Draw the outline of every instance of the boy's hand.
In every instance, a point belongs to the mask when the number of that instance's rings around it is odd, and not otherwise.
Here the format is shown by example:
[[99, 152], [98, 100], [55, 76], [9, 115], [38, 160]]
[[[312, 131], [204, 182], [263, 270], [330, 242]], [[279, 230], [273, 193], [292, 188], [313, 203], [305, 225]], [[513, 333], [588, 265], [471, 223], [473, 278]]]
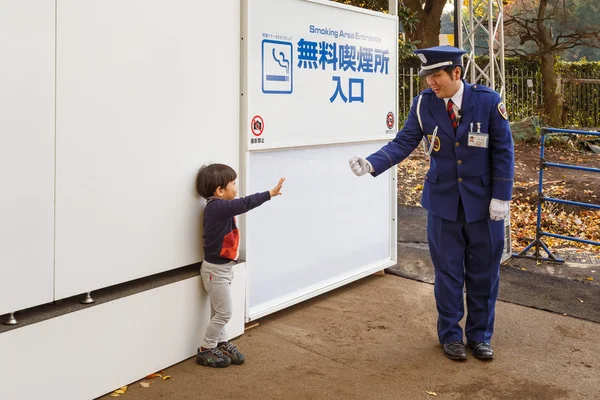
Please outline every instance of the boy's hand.
[[270, 196], [272, 197], [277, 196], [282, 194], [280, 191], [285, 180], [285, 178], [281, 178], [278, 183], [273, 189], [269, 190]]

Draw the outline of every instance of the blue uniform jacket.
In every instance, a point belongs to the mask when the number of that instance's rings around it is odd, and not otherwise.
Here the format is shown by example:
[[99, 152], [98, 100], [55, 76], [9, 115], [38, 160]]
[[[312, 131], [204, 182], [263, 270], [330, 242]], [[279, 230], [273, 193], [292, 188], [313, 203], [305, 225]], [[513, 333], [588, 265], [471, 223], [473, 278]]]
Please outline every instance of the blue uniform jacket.
[[[503, 117], [504, 106], [498, 93], [487, 87], [479, 85], [471, 85], [463, 81], [464, 91], [461, 110], [462, 116], [455, 136], [443, 99], [438, 99], [431, 89], [423, 90], [420, 111], [424, 132], [421, 130], [416, 111], [418, 97], [414, 99], [407, 119], [404, 126], [392, 141], [375, 153], [367, 157], [374, 170], [373, 176], [377, 176], [406, 158], [419, 145], [424, 133], [429, 137], [438, 126], [438, 135], [430, 160], [430, 168], [426, 176], [421, 201], [422, 206], [434, 215], [452, 221], [457, 221], [459, 196], [462, 200], [467, 222], [489, 218], [489, 205], [492, 198], [500, 200], [510, 200], [512, 196], [514, 169], [514, 146], [508, 120]], [[471, 121], [476, 132], [476, 122], [481, 122], [481, 133], [489, 133], [488, 148], [467, 146]]]

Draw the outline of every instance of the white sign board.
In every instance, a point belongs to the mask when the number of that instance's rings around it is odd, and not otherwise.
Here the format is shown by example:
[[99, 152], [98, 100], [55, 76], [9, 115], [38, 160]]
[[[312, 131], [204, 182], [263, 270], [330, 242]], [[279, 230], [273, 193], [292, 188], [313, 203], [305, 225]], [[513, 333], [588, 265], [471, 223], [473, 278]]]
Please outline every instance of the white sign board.
[[395, 230], [395, 181], [390, 180], [396, 169], [391, 169], [377, 178], [354, 176], [347, 165], [348, 154], [369, 154], [380, 148], [380, 143], [359, 143], [353, 144], [250, 153], [249, 192], [263, 191], [273, 186], [281, 175], [286, 177], [282, 195], [249, 212], [246, 218], [246, 252], [249, 284], [248, 305], [250, 318], [255, 319], [351, 281], [370, 270], [381, 270], [394, 264], [396, 247]]
[[243, 48], [247, 61], [243, 76], [242, 145], [246, 147], [244, 191], [248, 194], [271, 189], [280, 177], [286, 177], [283, 195], [248, 213], [245, 224], [243, 253], [248, 267], [248, 319], [256, 319], [394, 264], [396, 245], [395, 200], [396, 194], [395, 167], [375, 179], [371, 177], [356, 178], [349, 169], [348, 160], [353, 155], [368, 156], [396, 134], [397, 86], [397, 49], [398, 27], [396, 17], [320, 0], [245, 0], [244, 5]]
[[247, 129], [247, 145], [249, 150], [259, 150], [307, 145], [341, 143], [388, 138], [396, 133], [397, 46], [398, 26], [396, 17], [345, 6], [329, 1], [283, 0], [254, 0], [247, 2], [247, 32], [244, 38], [247, 46], [247, 90], [244, 94], [248, 102]]

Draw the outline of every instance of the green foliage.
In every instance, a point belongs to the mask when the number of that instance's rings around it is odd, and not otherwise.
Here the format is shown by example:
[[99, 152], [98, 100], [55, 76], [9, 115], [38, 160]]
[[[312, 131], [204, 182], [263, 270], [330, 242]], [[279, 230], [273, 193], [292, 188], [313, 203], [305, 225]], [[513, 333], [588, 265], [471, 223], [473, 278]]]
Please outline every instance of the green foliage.
[[[600, 79], [600, 62], [589, 62], [584, 59], [576, 62], [557, 61], [556, 69], [562, 79], [561, 91], [564, 100], [562, 109], [557, 110], [561, 113], [561, 121], [562, 127], [582, 128], [598, 128], [600, 124], [600, 83], [571, 81], [568, 79]], [[541, 115], [542, 93], [541, 89], [542, 79], [538, 61], [523, 60], [516, 58], [510, 58], [505, 60], [507, 92], [506, 96], [509, 112], [520, 119], [533, 115]], [[533, 86], [523, 90], [527, 86], [522, 84], [524, 79], [529, 79], [533, 82]]]
[[330, 0], [332, 1], [344, 4], [367, 9], [380, 12], [387, 13], [389, 4], [388, 5], [388, 0]]
[[[564, 77], [582, 77], [600, 79], [600, 62], [596, 61], [591, 62], [584, 59], [574, 62], [559, 60], [557, 63], [557, 71]], [[514, 75], [517, 71], [525, 75], [537, 75], [540, 71], [540, 65], [539, 61], [530, 59], [524, 59], [516, 57], [505, 58], [505, 68], [507, 75]], [[482, 67], [488, 64], [489, 58], [486, 56], [476, 57], [476, 63]]]
[[398, 4], [398, 15], [399, 21], [401, 28], [404, 32], [413, 32], [417, 27], [420, 21], [417, 17], [417, 14], [411, 11], [411, 9], [403, 4]]
[[[402, 4], [398, 4], [398, 16], [401, 29], [405, 32], [413, 32], [416, 28], [420, 21], [417, 17], [416, 13], [414, 13], [407, 7]], [[398, 57], [399, 63], [413, 55], [413, 53], [420, 41], [416, 40], [412, 41], [406, 38], [405, 35], [400, 35], [398, 42]]]
[[421, 63], [420, 59], [413, 53], [415, 52], [410, 52], [412, 53], [406, 54], [402, 57], [399, 57], [399, 60], [400, 68], [411, 68], [420, 69]]
[[[600, 83], [575, 81], [568, 79], [600, 79], [600, 62], [589, 62], [585, 60], [575, 62], [559, 61], [556, 66], [562, 80], [562, 91], [564, 98], [563, 108], [559, 111], [561, 115], [562, 127], [583, 128], [600, 128]], [[520, 121], [527, 118], [542, 115], [543, 102], [542, 93], [542, 78], [538, 61], [528, 59], [508, 58], [505, 60], [506, 82], [506, 105], [511, 121]], [[420, 60], [415, 55], [410, 55], [401, 60], [399, 67], [401, 72], [413, 67], [416, 72], [420, 67]], [[403, 100], [401, 95], [399, 117], [407, 114], [410, 106], [410, 96]], [[400, 93], [407, 93], [408, 82], [406, 76], [400, 80]], [[476, 57], [476, 63], [482, 67], [488, 64], [488, 56]], [[418, 87], [418, 77], [415, 77], [415, 87]], [[482, 80], [479, 84], [488, 84]]]
[[595, 61], [591, 62], [587, 61], [585, 58], [581, 60], [574, 62], [559, 61], [557, 68], [558, 72], [562, 74], [564, 78], [565, 77], [584, 77], [589, 78], [600, 79], [600, 62]]

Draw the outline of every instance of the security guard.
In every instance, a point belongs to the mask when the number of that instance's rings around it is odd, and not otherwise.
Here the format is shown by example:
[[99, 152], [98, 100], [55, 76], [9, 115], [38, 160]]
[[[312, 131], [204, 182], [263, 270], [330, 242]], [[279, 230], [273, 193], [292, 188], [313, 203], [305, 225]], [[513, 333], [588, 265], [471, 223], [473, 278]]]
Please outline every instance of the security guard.
[[430, 169], [426, 175], [421, 203], [428, 211], [427, 232], [430, 253], [435, 269], [435, 282], [434, 289], [438, 314], [438, 336], [446, 356], [454, 360], [463, 360], [467, 358], [462, 329], [459, 324], [464, 315], [463, 288], [466, 282], [467, 301], [466, 338], [474, 356], [480, 359], [493, 359], [493, 350], [491, 344], [499, 282], [500, 261], [504, 245], [503, 219], [509, 214], [509, 202], [512, 196], [514, 168], [514, 146], [505, 107], [498, 93], [488, 87], [469, 84], [462, 79], [462, 56], [465, 51], [449, 46], [439, 46], [415, 51], [423, 62], [419, 75], [425, 78], [430, 87], [415, 98], [404, 126], [392, 141], [367, 158], [353, 157], [348, 161], [352, 170], [358, 177], [367, 173], [377, 176], [409, 156], [422, 139], [430, 158]]

